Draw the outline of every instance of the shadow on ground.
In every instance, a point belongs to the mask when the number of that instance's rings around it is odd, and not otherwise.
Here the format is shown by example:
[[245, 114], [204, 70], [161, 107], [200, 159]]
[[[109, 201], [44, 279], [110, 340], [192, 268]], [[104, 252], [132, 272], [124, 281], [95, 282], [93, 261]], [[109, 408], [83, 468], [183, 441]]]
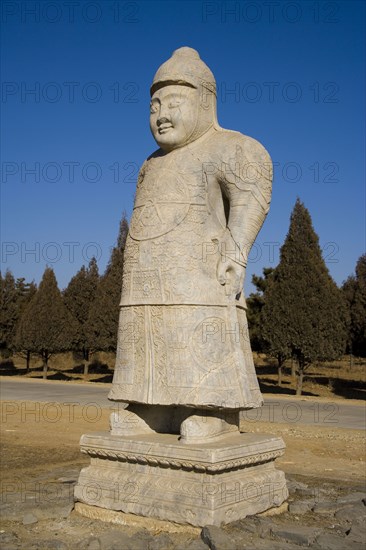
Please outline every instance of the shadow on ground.
[[26, 368], [22, 369], [16, 368], [13, 361], [11, 360], [5, 360], [0, 363], [0, 375], [5, 376], [9, 376], [22, 375], [26, 373]]
[[366, 385], [364, 382], [357, 380], [348, 380], [337, 378], [331, 378], [323, 376], [312, 376], [311, 380], [320, 385], [324, 385], [326, 386], [331, 385], [333, 393], [337, 395], [341, 396], [347, 399], [355, 399], [366, 400]]
[[79, 377], [72, 377], [65, 375], [63, 372], [57, 371], [52, 374], [48, 375], [47, 378], [49, 380], [67, 381], [74, 380], [78, 380], [81, 378]]
[[[32, 373], [32, 378], [39, 379], [43, 379], [43, 365], [30, 368], [28, 372], [26, 368], [17, 368], [11, 359], [0, 361], [0, 376], [22, 376]], [[47, 380], [69, 381], [84, 380], [84, 364], [82, 363], [68, 369], [55, 369], [49, 366], [49, 372], [47, 375]], [[113, 378], [113, 370], [107, 364], [97, 360], [90, 363], [88, 371], [89, 375], [94, 375], [94, 378], [88, 381], [94, 382], [111, 383]], [[101, 375], [97, 377], [96, 375]]]
[[[264, 394], [266, 393], [282, 395], [296, 395], [296, 390], [292, 388], [286, 387], [284, 386], [290, 382], [283, 382], [281, 386], [277, 386], [277, 380], [268, 378], [262, 378], [258, 379], [261, 392]], [[314, 396], [312, 397], [318, 396], [318, 394], [303, 390], [302, 393], [303, 396]]]

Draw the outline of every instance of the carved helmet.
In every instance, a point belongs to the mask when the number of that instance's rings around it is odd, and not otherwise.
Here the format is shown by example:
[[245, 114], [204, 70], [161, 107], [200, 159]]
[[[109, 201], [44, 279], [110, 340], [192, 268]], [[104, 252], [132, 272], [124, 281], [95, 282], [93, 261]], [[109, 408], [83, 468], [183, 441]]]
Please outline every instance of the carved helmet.
[[192, 48], [188, 47], [181, 47], [173, 52], [172, 57], [160, 66], [155, 75], [150, 90], [151, 96], [160, 88], [169, 84], [179, 84], [191, 86], [198, 89], [204, 88], [206, 93], [213, 93], [216, 97], [216, 82], [213, 74], [206, 64], [201, 60], [198, 52]]

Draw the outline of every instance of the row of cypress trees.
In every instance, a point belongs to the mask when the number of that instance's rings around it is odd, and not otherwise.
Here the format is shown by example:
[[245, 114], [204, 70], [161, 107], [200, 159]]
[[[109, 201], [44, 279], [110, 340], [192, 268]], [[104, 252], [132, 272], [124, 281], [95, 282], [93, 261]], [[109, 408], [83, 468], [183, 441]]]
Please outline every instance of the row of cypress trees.
[[55, 353], [73, 350], [81, 351], [84, 359], [84, 373], [87, 374], [90, 357], [95, 351], [116, 351], [118, 320], [118, 304], [120, 299], [124, 250], [128, 229], [128, 223], [125, 215], [121, 219], [117, 244], [112, 250], [111, 257], [104, 274], [100, 277], [96, 260], [92, 258], [87, 267], [83, 266], [70, 281], [66, 289], [61, 293], [58, 287], [53, 269], [47, 266], [37, 290], [34, 283], [27, 285], [16, 280], [8, 270], [1, 282], [0, 350], [9, 350], [18, 352], [26, 357], [28, 371], [31, 353], [41, 356], [43, 364], [43, 378], [47, 377], [48, 364], [50, 356]]
[[[265, 352], [277, 358], [280, 383], [284, 361], [290, 357], [296, 360], [298, 375], [297, 393], [301, 395], [304, 372], [315, 361], [332, 360], [342, 355], [348, 345], [348, 351], [366, 357], [366, 255], [362, 256], [357, 263], [355, 276], [350, 276], [340, 290], [332, 279], [325, 264], [309, 212], [298, 199], [291, 215], [289, 231], [280, 252], [280, 262], [276, 268], [264, 268], [262, 277], [253, 275], [253, 283], [258, 290], [247, 299], [251, 343], [254, 350]], [[53, 270], [47, 266], [38, 290], [34, 283], [25, 283], [24, 279], [15, 279], [8, 270], [1, 281], [0, 350], [12, 350], [25, 355], [28, 370], [31, 353], [40, 355], [43, 361], [44, 377], [47, 377], [48, 362], [51, 354], [64, 351], [77, 350], [82, 352], [86, 375], [91, 356], [98, 351], [115, 351], [117, 342], [118, 314], [123, 267], [123, 255], [128, 229], [128, 223], [125, 214], [120, 223], [118, 239], [105, 272], [100, 277], [96, 260], [92, 259], [87, 267], [83, 266], [71, 280], [63, 293], [59, 291]]]
[[348, 346], [348, 351], [366, 357], [366, 255], [361, 256], [356, 266], [356, 276], [349, 277], [340, 290], [331, 277], [322, 256], [318, 237], [313, 228], [310, 214], [301, 201], [297, 200], [291, 215], [289, 231], [280, 252], [280, 262], [275, 269], [267, 268], [263, 269], [263, 277], [254, 276], [252, 281], [258, 290], [248, 298], [248, 318], [253, 349], [263, 351], [277, 358], [280, 385], [283, 365], [287, 358], [295, 359], [297, 366], [297, 394], [301, 395], [304, 375], [307, 368], [316, 361], [328, 361], [336, 359], [344, 354]]

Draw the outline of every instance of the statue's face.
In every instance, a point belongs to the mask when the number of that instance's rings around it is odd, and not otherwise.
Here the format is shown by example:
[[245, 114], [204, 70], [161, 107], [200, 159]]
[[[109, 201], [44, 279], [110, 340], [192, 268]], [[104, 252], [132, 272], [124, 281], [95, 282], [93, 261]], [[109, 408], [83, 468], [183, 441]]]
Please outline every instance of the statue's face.
[[167, 152], [185, 145], [190, 142], [190, 138], [194, 135], [194, 131], [197, 125], [199, 110], [199, 92], [197, 89], [181, 85], [168, 85], [156, 91], [152, 97], [150, 107], [150, 127], [155, 140], [162, 149]]

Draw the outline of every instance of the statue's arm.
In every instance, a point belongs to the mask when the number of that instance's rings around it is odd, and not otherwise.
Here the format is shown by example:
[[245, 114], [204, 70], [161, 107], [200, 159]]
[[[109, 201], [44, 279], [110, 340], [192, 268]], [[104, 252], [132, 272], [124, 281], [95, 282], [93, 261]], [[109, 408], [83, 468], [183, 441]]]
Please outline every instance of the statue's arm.
[[272, 184], [272, 162], [270, 156], [261, 144], [254, 140], [237, 134], [239, 138], [235, 136], [234, 142], [231, 147], [225, 149], [225, 155], [221, 164], [220, 185], [229, 205], [227, 225], [228, 241], [225, 245], [227, 257], [241, 265], [245, 268], [248, 260], [248, 255], [268, 212], [270, 203]]
[[225, 132], [220, 137], [220, 167], [218, 179], [226, 208], [226, 230], [220, 240], [220, 247], [221, 257], [217, 266], [217, 278], [220, 284], [225, 286], [226, 295], [232, 300], [239, 296], [243, 289], [246, 267], [250, 250], [268, 212], [272, 186], [272, 162], [267, 152], [261, 144], [254, 140], [236, 132]]

